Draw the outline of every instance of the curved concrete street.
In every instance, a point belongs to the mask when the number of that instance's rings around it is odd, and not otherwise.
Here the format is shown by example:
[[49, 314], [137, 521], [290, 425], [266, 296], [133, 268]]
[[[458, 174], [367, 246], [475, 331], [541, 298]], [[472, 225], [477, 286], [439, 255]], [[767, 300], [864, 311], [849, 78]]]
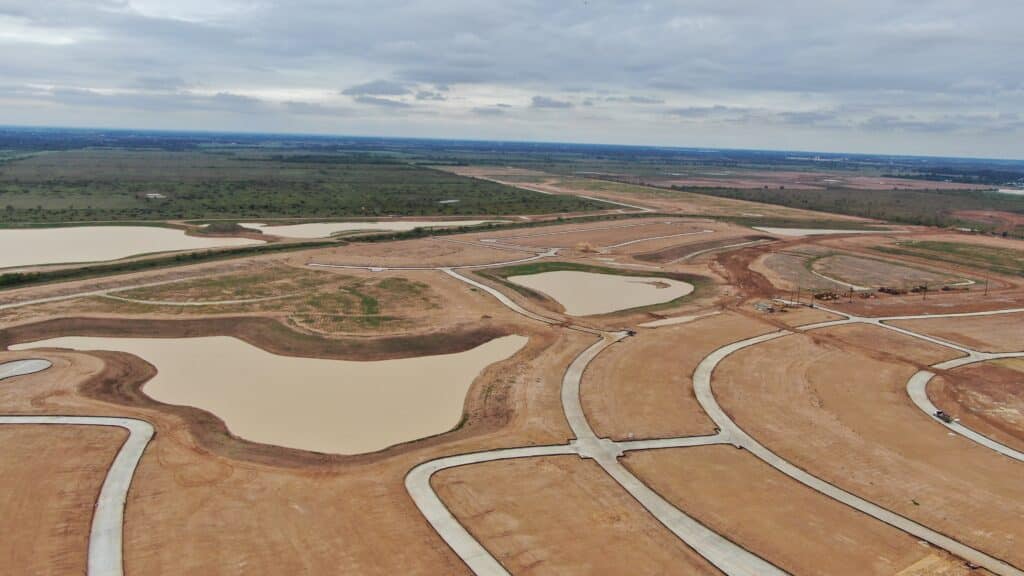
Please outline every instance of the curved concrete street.
[[[927, 394], [927, 385], [936, 374], [931, 371], [921, 370], [914, 374], [907, 382], [907, 392], [914, 404], [933, 420], [950, 430], [974, 442], [1018, 461], [1024, 462], [1024, 453], [1016, 450], [975, 431], [957, 421], [946, 422], [934, 416], [939, 409], [932, 403]], [[931, 366], [937, 369], [950, 369], [970, 364], [994, 359], [1005, 358], [1024, 357], [1024, 352], [1017, 353], [981, 354], [955, 359]]]
[[[657, 494], [619, 463], [618, 459], [626, 450], [649, 449], [727, 443], [740, 447], [791, 478], [831, 498], [1001, 576], [1024, 576], [1024, 571], [815, 477], [773, 453], [742, 430], [721, 408], [714, 396], [711, 385], [711, 375], [720, 362], [736, 351], [795, 333], [789, 330], [777, 331], [723, 346], [704, 358], [693, 373], [693, 387], [698, 401], [720, 430], [715, 436], [617, 442], [597, 437], [588, 423], [580, 402], [580, 382], [586, 366], [603, 350], [626, 337], [624, 332], [613, 333], [586, 328], [587, 332], [598, 334], [600, 339], [581, 353], [570, 365], [564, 375], [561, 392], [563, 410], [576, 439], [568, 445], [516, 448], [447, 457], [423, 463], [412, 470], [406, 477], [406, 488], [425, 517], [439, 534], [477, 575], [504, 575], [508, 572], [454, 517], [429, 485], [430, 476], [438, 470], [492, 460], [573, 453], [595, 461], [661, 523], [701, 555], [728, 575], [786, 574], [782, 570], [700, 524]], [[906, 317], [868, 318], [823, 309], [846, 318], [799, 327], [800, 331], [856, 323], [873, 324], [977, 356], [982, 354], [961, 346], [883, 323]], [[511, 309], [531, 319], [551, 324], [556, 321], [525, 309], [497, 290], [456, 273], [452, 268], [442, 268], [444, 272], [489, 293]], [[1021, 311], [1012, 310], [950, 315], [994, 315]]]
[[[129, 418], [87, 416], [33, 415], [0, 415], [0, 425], [55, 425], [110, 426], [124, 428], [130, 435], [121, 447], [107, 472], [95, 505], [90, 531], [87, 565], [87, 576], [123, 576], [122, 550], [124, 510], [128, 492], [137, 466], [154, 432], [152, 425], [145, 421]], [[33, 359], [0, 364], [0, 379], [36, 372], [49, 368], [52, 364], [46, 360]], [[18, 370], [19, 365], [22, 371], [16, 374], [7, 373]], [[24, 372], [26, 365], [32, 372]]]

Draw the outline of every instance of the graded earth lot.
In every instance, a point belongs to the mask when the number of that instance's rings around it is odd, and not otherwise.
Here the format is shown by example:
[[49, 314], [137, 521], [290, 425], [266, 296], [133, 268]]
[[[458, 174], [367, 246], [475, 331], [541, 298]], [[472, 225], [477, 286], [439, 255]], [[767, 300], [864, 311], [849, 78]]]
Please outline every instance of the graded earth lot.
[[943, 533], [956, 534], [963, 542], [1017, 565], [1024, 560], [1024, 526], [1019, 522], [1024, 512], [1024, 486], [1019, 481], [1018, 463], [962, 438], [948, 436], [945, 429], [911, 404], [905, 389], [907, 379], [922, 365], [957, 357], [961, 354], [874, 327], [844, 326], [781, 338], [741, 351], [727, 358], [714, 373], [713, 386], [720, 403], [740, 426], [772, 451], [827, 481]]
[[598, 436], [621, 440], [713, 434], [713, 424], [700, 407], [693, 394], [691, 376], [698, 362], [714, 349], [732, 341], [773, 331], [772, 327], [736, 314], [727, 313], [700, 319], [686, 324], [641, 331], [637, 337], [627, 339], [610, 348], [596, 359], [587, 370], [582, 386], [582, 402], [584, 410]]
[[[660, 574], [667, 566], [686, 574], [721, 574], [716, 569], [683, 544], [648, 514], [593, 463], [571, 456], [493, 462], [443, 471], [433, 480], [441, 497], [456, 515], [513, 574]], [[517, 482], [506, 482], [506, 478], [518, 478]]]
[[[0, 465], [3, 488], [0, 492], [0, 510], [5, 522], [4, 538], [0, 538], [0, 554], [3, 558], [3, 571], [10, 574], [84, 574], [89, 542], [91, 511], [110, 464], [127, 434], [122, 429], [85, 426], [19, 425], [0, 425]], [[15, 379], [3, 384], [14, 384]]]
[[957, 418], [965, 426], [1013, 449], [1024, 452], [1024, 360], [1018, 358], [999, 360], [965, 366], [939, 375], [928, 384], [927, 393], [936, 406]]
[[[625, 464], [669, 500], [718, 532], [728, 534], [744, 547], [764, 557], [791, 574], [938, 576], [957, 576], [970, 573], [961, 563], [938, 550], [923, 546], [914, 538], [800, 485], [745, 452], [729, 446], [700, 447], [632, 452], [624, 459]], [[926, 569], [916, 570], [912, 567], [919, 563], [926, 564]]]
[[[238, 223], [262, 223], [268, 245], [196, 262], [186, 253], [162, 257], [168, 267], [64, 282], [52, 275], [5, 277], [16, 289], [0, 291], [0, 362], [37, 357], [53, 367], [0, 381], [0, 416], [129, 417], [153, 426], [128, 483], [113, 459], [125, 432], [79, 425], [0, 424], [1, 510], [19, 530], [0, 545], [16, 573], [76, 574], [85, 571], [91, 518], [119, 499], [95, 500], [105, 477], [123, 485], [123, 541], [109, 557], [124, 559], [125, 575], [257, 573], [288, 574], [460, 575], [498, 564], [510, 574], [712, 574], [745, 574], [943, 576], [988, 575], [965, 564], [967, 558], [1013, 576], [1024, 563], [1024, 494], [1019, 463], [944, 427], [912, 402], [906, 388], [909, 375], [928, 368], [938, 373], [927, 391], [935, 403], [973, 429], [1014, 447], [1024, 446], [1019, 359], [983, 362], [948, 371], [930, 366], [962, 353], [835, 313], [848, 309], [880, 316], [1024, 307], [1021, 243], [1007, 239], [803, 210], [843, 200], [870, 217], [907, 219], [941, 195], [952, 199], [939, 210], [977, 208], [985, 193], [938, 192], [909, 164], [885, 159], [887, 170], [908, 175], [905, 207], [890, 190], [849, 191], [889, 182], [879, 168], [813, 164], [749, 152], [594, 149], [541, 148], [363, 139], [268, 142], [241, 134], [219, 144], [202, 135], [173, 141], [169, 150], [134, 134], [128, 147], [0, 154], [0, 195], [10, 196], [9, 220], [15, 225], [84, 219], [149, 220], [219, 234], [240, 234]], [[1019, 313], [896, 323], [984, 350], [1024, 350]], [[642, 184], [682, 185], [688, 178], [743, 179], [740, 173], [794, 183], [793, 191], [749, 188], [738, 193], [794, 203], [794, 208]], [[889, 295], [873, 288], [920, 282], [962, 284], [944, 292]], [[834, 289], [806, 307], [786, 304], [795, 287]], [[474, 230], [408, 230], [422, 226], [497, 222]], [[870, 501], [842, 504], [837, 486]], [[764, 341], [733, 352], [732, 344], [754, 336]], [[771, 460], [750, 437], [788, 462]], [[805, 473], [833, 484], [815, 489]], [[774, 161], [807, 167], [773, 171]]]
[[1024, 312], [1014, 314], [1005, 314], [990, 316], [984, 316], [893, 321], [891, 324], [960, 344], [984, 352], [1013, 352], [1024, 351]]

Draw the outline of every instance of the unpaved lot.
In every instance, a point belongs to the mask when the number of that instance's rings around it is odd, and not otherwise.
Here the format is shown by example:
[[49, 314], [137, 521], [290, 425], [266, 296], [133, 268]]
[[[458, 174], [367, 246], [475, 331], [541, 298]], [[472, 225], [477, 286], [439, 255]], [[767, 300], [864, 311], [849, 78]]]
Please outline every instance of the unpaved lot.
[[733, 341], [773, 331], [774, 327], [734, 314], [720, 314], [685, 324], [640, 331], [639, 335], [616, 344], [600, 355], [587, 369], [581, 388], [583, 408], [597, 435], [618, 440], [672, 437], [713, 433], [713, 424], [697, 403], [692, 390], [692, 372], [703, 357], [718, 347]]
[[894, 325], [950, 341], [984, 352], [1013, 352], [1024, 351], [1024, 313], [984, 316], [893, 321]]
[[928, 395], [936, 406], [957, 418], [967, 427], [1019, 451], [1024, 451], [1024, 359], [1008, 359], [965, 366], [945, 373], [932, 380], [928, 386]]
[[86, 426], [33, 425], [0, 425], [0, 478], [3, 488], [0, 492], [0, 509], [5, 525], [0, 543], [0, 555], [3, 559], [3, 572], [10, 574], [61, 575], [85, 573], [92, 509], [109, 466], [127, 435], [121, 428]]
[[[698, 574], [720, 574], [717, 570], [681, 542], [649, 514], [593, 462], [572, 455], [491, 462], [446, 470], [436, 474], [434, 483], [439, 495], [455, 515], [510, 572], [517, 575], [664, 574], [670, 565], [675, 573]], [[516, 478], [517, 482], [505, 482], [506, 478]]]
[[[953, 576], [970, 573], [960, 563], [938, 550], [923, 546], [913, 537], [837, 502], [797, 483], [743, 451], [730, 446], [707, 446], [690, 448], [630, 452], [623, 463], [657, 492], [713, 530], [728, 535], [736, 543], [795, 575], [827, 574], [856, 576], [879, 575]], [[926, 571], [901, 571], [926, 558], [938, 559], [938, 566]]]
[[1024, 561], [1024, 523], [1024, 491], [1018, 463], [948, 432], [910, 402], [905, 389], [906, 381], [918, 368], [959, 354], [875, 327], [851, 325], [785, 337], [740, 351], [723, 361], [713, 377], [713, 388], [723, 407], [743, 429], [779, 455], [827, 481], [943, 533], [954, 534], [965, 543], [1017, 565]]

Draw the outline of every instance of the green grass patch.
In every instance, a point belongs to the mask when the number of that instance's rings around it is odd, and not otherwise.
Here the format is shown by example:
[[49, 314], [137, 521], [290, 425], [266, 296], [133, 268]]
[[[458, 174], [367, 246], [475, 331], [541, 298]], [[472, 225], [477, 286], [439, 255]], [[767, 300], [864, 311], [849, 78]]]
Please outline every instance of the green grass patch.
[[902, 255], [940, 261], [1009, 275], [1024, 276], [1024, 251], [1012, 249], [965, 243], [933, 241], [904, 241], [892, 246], [875, 246], [874, 250], [889, 254]]

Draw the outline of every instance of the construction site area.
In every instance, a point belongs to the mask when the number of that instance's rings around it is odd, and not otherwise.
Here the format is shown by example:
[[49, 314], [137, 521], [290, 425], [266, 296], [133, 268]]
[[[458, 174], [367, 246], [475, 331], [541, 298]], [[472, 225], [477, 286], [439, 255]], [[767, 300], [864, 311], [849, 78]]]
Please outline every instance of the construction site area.
[[[4, 289], [0, 298], [0, 509], [13, 527], [0, 541], [5, 574], [190, 574], [569, 575], [604, 574], [1024, 576], [1024, 241], [923, 226], [900, 225], [697, 194], [563, 186], [520, 169], [464, 166], [447, 169], [460, 175], [603, 204], [597, 213], [436, 222], [446, 233], [399, 236], [425, 220], [390, 220], [394, 240], [347, 235], [344, 241]], [[58, 255], [16, 265], [35, 272], [68, 266]], [[789, 227], [756, 226], [731, 217], [750, 214], [788, 220]], [[294, 239], [337, 233], [330, 228], [291, 230]], [[296, 242], [260, 223], [266, 239]], [[380, 232], [380, 222], [344, 230]]]

